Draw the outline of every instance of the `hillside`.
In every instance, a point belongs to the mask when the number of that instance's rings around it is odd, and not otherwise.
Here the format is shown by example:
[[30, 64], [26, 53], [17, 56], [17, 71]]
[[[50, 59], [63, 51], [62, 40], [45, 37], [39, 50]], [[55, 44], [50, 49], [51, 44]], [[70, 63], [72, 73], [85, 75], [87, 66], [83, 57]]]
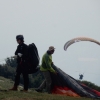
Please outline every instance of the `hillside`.
[[[30, 90], [29, 91], [28, 93], [27, 93], [19, 91], [15, 92], [17, 91], [11, 92], [13, 91], [9, 91], [7, 90], [13, 86], [13, 81], [9, 79], [3, 78], [5, 77], [0, 77], [0, 100], [89, 100], [91, 99], [81, 98], [76, 98], [64, 96], [56, 95], [52, 95], [44, 93], [38, 93], [33, 90], [34, 89]], [[5, 91], [6, 90], [8, 91]]]
[[[75, 98], [64, 96], [54, 95], [50, 95], [42, 93], [38, 93], [35, 91], [34, 90], [34, 89], [29, 90], [29, 92], [27, 93], [23, 93], [19, 91], [23, 88], [22, 86], [19, 86], [19, 90], [18, 92], [12, 92], [7, 90], [12, 87], [14, 82], [13, 83], [15, 75], [16, 64], [16, 60], [12, 59], [7, 59], [6, 62], [6, 64], [2, 65], [0, 65], [0, 100], [89, 100], [91, 99], [81, 98]], [[41, 82], [42, 82], [43, 78], [43, 77], [40, 72], [38, 72], [34, 74], [29, 76], [30, 83], [29, 88], [34, 88], [38, 87]], [[91, 84], [91, 87], [95, 88], [93, 89], [98, 89], [99, 91], [99, 87], [96, 86], [96, 88], [94, 84]], [[21, 84], [23, 84], [23, 80], [21, 75]], [[86, 83], [88, 86], [88, 82], [83, 82]], [[90, 86], [90, 83], [89, 84]]]
[[3, 77], [0, 76], [0, 90], [6, 90], [12, 87], [13, 85], [13, 81], [9, 79], [7, 79]]

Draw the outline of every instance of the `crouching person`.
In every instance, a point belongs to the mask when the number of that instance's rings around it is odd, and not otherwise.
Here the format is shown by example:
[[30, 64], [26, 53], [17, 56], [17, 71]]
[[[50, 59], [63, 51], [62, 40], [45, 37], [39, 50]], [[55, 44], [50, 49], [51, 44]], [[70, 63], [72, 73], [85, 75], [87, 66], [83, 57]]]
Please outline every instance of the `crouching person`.
[[46, 88], [46, 92], [51, 93], [51, 89], [52, 81], [51, 77], [50, 72], [57, 74], [56, 72], [52, 67], [52, 54], [54, 53], [55, 49], [52, 45], [50, 48], [49, 46], [49, 50], [43, 55], [42, 62], [42, 64], [40, 68], [41, 72], [42, 72], [45, 79], [42, 84], [41, 84], [39, 88], [36, 89], [37, 92], [42, 92], [43, 89]]
[[24, 83], [24, 90], [23, 91], [27, 92], [28, 90], [29, 79], [28, 75], [27, 68], [28, 67], [26, 62], [27, 58], [27, 50], [28, 46], [25, 44], [24, 43], [24, 39], [23, 35], [19, 35], [17, 36], [16, 37], [17, 43], [19, 44], [15, 53], [15, 56], [13, 57], [17, 57], [17, 68], [15, 77], [15, 81], [14, 85], [12, 89], [8, 89], [10, 90], [17, 91], [20, 80], [20, 75], [22, 74], [23, 75]]

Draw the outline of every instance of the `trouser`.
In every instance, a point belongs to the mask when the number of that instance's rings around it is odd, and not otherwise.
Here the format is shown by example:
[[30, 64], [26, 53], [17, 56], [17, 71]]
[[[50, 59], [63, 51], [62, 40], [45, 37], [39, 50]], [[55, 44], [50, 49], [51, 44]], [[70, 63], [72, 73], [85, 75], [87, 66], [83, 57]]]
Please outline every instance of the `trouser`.
[[52, 81], [51, 76], [49, 71], [46, 71], [42, 72], [45, 79], [40, 86], [39, 89], [42, 90], [45, 88], [46, 88], [46, 92], [51, 93], [51, 89]]
[[23, 75], [24, 83], [24, 89], [27, 90], [28, 90], [29, 78], [27, 73], [25, 73], [17, 72], [15, 76], [15, 82], [14, 86], [18, 86], [20, 81], [20, 75], [22, 74]]

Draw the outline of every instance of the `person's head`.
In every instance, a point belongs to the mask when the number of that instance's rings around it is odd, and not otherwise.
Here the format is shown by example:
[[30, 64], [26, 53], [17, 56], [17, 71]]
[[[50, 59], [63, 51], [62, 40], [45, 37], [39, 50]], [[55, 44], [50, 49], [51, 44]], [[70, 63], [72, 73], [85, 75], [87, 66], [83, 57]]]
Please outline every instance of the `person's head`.
[[23, 35], [17, 35], [16, 38], [16, 40], [18, 44], [22, 44], [24, 42], [24, 38]]
[[56, 49], [52, 46], [50, 46], [48, 50], [50, 53], [51, 54], [53, 54], [55, 50]]

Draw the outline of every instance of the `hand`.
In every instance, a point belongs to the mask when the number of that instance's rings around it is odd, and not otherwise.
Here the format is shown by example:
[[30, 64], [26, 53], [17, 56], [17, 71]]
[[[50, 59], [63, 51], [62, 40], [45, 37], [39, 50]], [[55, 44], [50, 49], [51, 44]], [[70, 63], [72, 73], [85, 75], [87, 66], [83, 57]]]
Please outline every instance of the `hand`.
[[52, 61], [51, 65], [53, 66], [54, 64]]
[[19, 53], [18, 52], [18, 56], [21, 57], [22, 57], [23, 54]]

